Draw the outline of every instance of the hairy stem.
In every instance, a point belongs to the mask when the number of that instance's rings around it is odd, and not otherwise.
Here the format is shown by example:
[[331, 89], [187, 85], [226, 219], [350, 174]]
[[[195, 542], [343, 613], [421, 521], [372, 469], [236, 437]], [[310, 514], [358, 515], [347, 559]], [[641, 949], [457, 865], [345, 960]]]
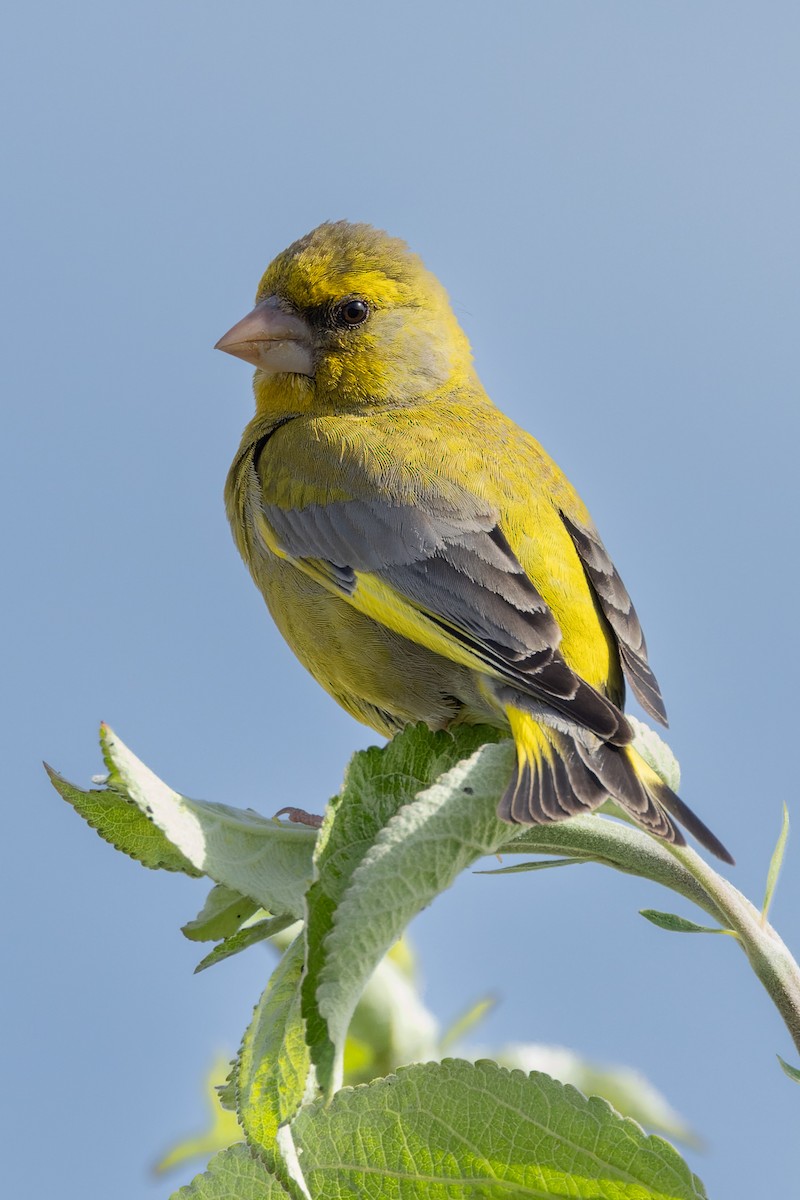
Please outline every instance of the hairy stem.
[[503, 847], [503, 854], [535, 853], [564, 855], [607, 864], [625, 872], [648, 878], [687, 898], [735, 934], [754, 971], [778, 1009], [797, 1048], [800, 1053], [800, 968], [781, 938], [763, 918], [760, 911], [691, 848], [669, 846], [638, 829], [596, 816], [585, 816], [555, 825], [528, 828]]
[[748, 899], [689, 847], [681, 847], [671, 851], [698, 883], [717, 909], [724, 925], [735, 933], [755, 973], [767, 991], [781, 1015], [797, 1049], [800, 1053], [800, 967], [776, 931], [762, 918], [762, 914]]

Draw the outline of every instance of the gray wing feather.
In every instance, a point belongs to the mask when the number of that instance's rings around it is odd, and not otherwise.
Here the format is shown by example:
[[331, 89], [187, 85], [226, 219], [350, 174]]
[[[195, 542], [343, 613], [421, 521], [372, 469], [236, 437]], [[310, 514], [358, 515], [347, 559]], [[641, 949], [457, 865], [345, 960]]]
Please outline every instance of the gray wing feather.
[[[320, 504], [313, 503], [297, 509], [287, 509], [274, 505], [263, 505], [262, 511], [287, 552], [297, 557], [314, 557], [346, 561], [357, 570], [375, 572], [387, 564], [398, 565], [408, 564], [430, 556], [447, 544], [470, 534], [489, 533], [497, 522], [494, 514], [475, 505], [462, 511], [441, 500], [432, 499], [426, 510], [410, 505], [390, 505], [378, 500], [354, 500]], [[505, 558], [501, 550], [487, 545], [485, 549], [486, 560], [501, 568]]]
[[562, 633], [549, 608], [524, 571], [496, 522], [496, 515], [471, 496], [460, 508], [442, 498], [426, 498], [426, 509], [410, 505], [390, 505], [380, 500], [348, 500], [290, 510], [271, 505], [263, 506], [263, 514], [285, 552], [292, 557], [326, 563], [333, 584], [352, 595], [358, 572], [372, 573], [405, 596], [436, 623], [463, 642], [509, 684], [604, 738], [626, 743], [633, 733], [617, 707], [573, 673], [558, 651]]
[[668, 725], [666, 712], [658, 683], [648, 663], [646, 643], [640, 622], [630, 597], [607, 551], [595, 531], [575, 524], [562, 512], [562, 519], [571, 536], [590, 583], [598, 599], [601, 608], [617, 639], [623, 671], [634, 693], [644, 709], [659, 722]]

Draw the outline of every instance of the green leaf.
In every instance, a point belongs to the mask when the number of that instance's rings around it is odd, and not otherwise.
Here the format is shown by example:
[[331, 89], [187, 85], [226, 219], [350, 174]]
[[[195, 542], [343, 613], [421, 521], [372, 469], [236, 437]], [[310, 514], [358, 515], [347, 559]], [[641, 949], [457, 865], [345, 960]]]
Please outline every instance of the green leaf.
[[482, 1021], [495, 1006], [497, 1002], [496, 998], [489, 996], [481, 999], [470, 1006], [462, 1015], [457, 1018], [445, 1032], [441, 1040], [441, 1052], [445, 1052], [460, 1042]]
[[413, 982], [388, 955], [377, 966], [360, 997], [349, 1026], [345, 1048], [347, 1083], [368, 1082], [379, 1075], [386, 1075], [399, 1066], [440, 1057], [438, 1022], [423, 1002]]
[[274, 1168], [278, 1162], [276, 1140], [279, 1128], [293, 1118], [303, 1100], [309, 1073], [310, 1061], [300, 1008], [300, 987], [303, 970], [304, 945], [302, 937], [298, 937], [281, 959], [257, 1005], [250, 1025], [244, 1037], [235, 1074], [238, 1114], [248, 1142], [256, 1146], [268, 1165]]
[[789, 818], [787, 806], [784, 802], [782, 826], [769, 866], [764, 899], [762, 907], [762, 921], [766, 922], [769, 910], [780, 873], [789, 831]]
[[244, 1145], [237, 1145], [225, 1150], [212, 1159], [206, 1171], [194, 1179], [191, 1183], [172, 1194], [171, 1200], [288, 1200], [292, 1200], [292, 1194], [280, 1182]]
[[197, 871], [249, 898], [268, 911], [303, 916], [304, 894], [311, 876], [311, 863], [316, 833], [307, 827], [291, 826], [265, 818], [249, 810], [241, 810], [222, 804], [191, 800], [172, 790], [141, 762], [107, 726], [101, 730], [105, 756], [130, 796]]
[[502, 1066], [545, 1073], [565, 1084], [571, 1085], [587, 1096], [598, 1096], [607, 1100], [617, 1112], [636, 1121], [650, 1130], [680, 1140], [695, 1147], [702, 1145], [698, 1136], [655, 1086], [637, 1070], [616, 1064], [598, 1064], [589, 1061], [566, 1047], [529, 1043], [515, 1043], [503, 1047], [493, 1055]]
[[735, 933], [731, 930], [714, 927], [701, 926], [692, 921], [674, 914], [648, 909], [640, 910], [640, 915], [658, 927], [672, 932], [695, 933], [725, 934], [736, 937]]
[[395, 1196], [407, 1200], [506, 1200], [521, 1195], [546, 1200], [702, 1200], [706, 1192], [676, 1151], [660, 1138], [645, 1135], [639, 1126], [615, 1113], [604, 1100], [590, 1099], [544, 1075], [507, 1071], [494, 1063], [448, 1060], [440, 1064], [415, 1065], [369, 1085], [338, 1092], [326, 1107], [319, 1102], [301, 1110], [291, 1128], [307, 1187], [314, 1200], [349, 1200], [358, 1196]]
[[221, 1101], [219, 1081], [224, 1079], [229, 1066], [225, 1059], [220, 1059], [214, 1064], [205, 1081], [205, 1089], [210, 1111], [209, 1123], [205, 1131], [197, 1135], [188, 1137], [175, 1144], [155, 1165], [154, 1170], [158, 1173], [163, 1173], [193, 1158], [211, 1155], [241, 1140], [243, 1135], [235, 1113], [225, 1108]]
[[572, 857], [538, 861], [532, 861], [495, 869], [476, 871], [475, 874], [490, 875], [500, 875], [520, 873], [579, 864], [588, 862], [597, 861], [589, 858]]
[[194, 877], [203, 875], [131, 799], [108, 785], [102, 790], [83, 790], [70, 783], [48, 765], [43, 764], [55, 789], [102, 838], [119, 850], [148, 868], [182, 872]]
[[264, 940], [271, 938], [298, 923], [294, 916], [279, 916], [265, 919], [246, 926], [225, 939], [200, 961], [195, 969], [196, 974]]
[[800, 1068], [793, 1067], [789, 1064], [779, 1055], [777, 1055], [778, 1060], [783, 1070], [788, 1077], [794, 1081], [800, 1083]]
[[[343, 1051], [348, 1023], [369, 975], [415, 914], [451, 882], [464, 866], [508, 840], [512, 830], [494, 817], [494, 805], [510, 773], [513, 750], [509, 742], [497, 747], [483, 744], [500, 733], [480, 727], [461, 727], [450, 733], [434, 733], [421, 725], [401, 731], [385, 748], [373, 748], [355, 755], [349, 764], [341, 794], [329, 803], [315, 852], [316, 877], [307, 895], [307, 971], [303, 986], [303, 1011], [307, 1024], [307, 1036], [322, 1087], [333, 1091], [341, 1080]], [[484, 756], [482, 769], [471, 759], [447, 792], [452, 819], [450, 831], [424, 820], [430, 806], [416, 799], [440, 775], [469, 755]], [[416, 815], [405, 822], [402, 816], [413, 809]], [[437, 792], [433, 808], [442, 803]]]
[[236, 1073], [238, 1062], [238, 1057], [226, 1064], [226, 1072], [224, 1078], [214, 1087], [219, 1103], [224, 1110], [236, 1113]]
[[200, 913], [182, 927], [182, 931], [189, 940], [198, 941], [216, 941], [232, 936], [259, 908], [256, 902], [225, 886], [217, 884], [211, 890]]
[[626, 717], [635, 732], [634, 746], [638, 753], [669, 787], [675, 792], [679, 791], [681, 774], [678, 762], [670, 747], [652, 728], [626, 713]]

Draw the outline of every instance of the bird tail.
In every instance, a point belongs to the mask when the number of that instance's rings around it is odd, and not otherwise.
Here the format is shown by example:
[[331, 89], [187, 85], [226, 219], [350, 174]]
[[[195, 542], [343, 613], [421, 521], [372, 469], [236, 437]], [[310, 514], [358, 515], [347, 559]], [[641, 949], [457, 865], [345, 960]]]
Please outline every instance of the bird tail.
[[591, 812], [609, 798], [614, 799], [644, 830], [675, 845], [686, 845], [683, 833], [674, 822], [679, 822], [699, 843], [722, 860], [732, 864], [734, 860], [724, 846], [706, 826], [664, 782], [631, 745], [619, 747], [600, 742], [591, 748], [571, 735], [540, 723], [529, 713], [510, 706], [506, 710], [517, 751], [517, 763], [514, 775], [498, 806], [498, 817], [512, 824], [532, 824], [556, 822], [578, 814]]

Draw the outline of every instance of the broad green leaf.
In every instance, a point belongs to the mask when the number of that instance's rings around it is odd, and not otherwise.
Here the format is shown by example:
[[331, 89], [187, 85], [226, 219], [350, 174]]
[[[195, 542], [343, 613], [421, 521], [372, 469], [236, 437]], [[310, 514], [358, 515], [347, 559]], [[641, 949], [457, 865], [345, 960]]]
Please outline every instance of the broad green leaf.
[[787, 806], [784, 802], [782, 825], [778, 839], [770, 861], [764, 899], [762, 907], [762, 920], [766, 922], [769, 910], [780, 873], [789, 831], [789, 818]]
[[[417, 911], [452, 881], [464, 866], [486, 851], [482, 844], [472, 845], [471, 815], [478, 806], [482, 811], [484, 824], [491, 829], [490, 850], [512, 833], [494, 817], [494, 804], [511, 769], [511, 745], [489, 746], [482, 743], [501, 734], [481, 727], [462, 727], [450, 733], [434, 733], [421, 725], [401, 731], [387, 746], [357, 753], [349, 764], [341, 794], [329, 803], [315, 852], [315, 879], [307, 895], [307, 970], [303, 985], [303, 1011], [307, 1024], [307, 1037], [321, 1085], [328, 1091], [341, 1080], [342, 1055], [348, 1023], [369, 975]], [[479, 798], [474, 795], [472, 767], [465, 769], [453, 807], [464, 811], [445, 843], [418, 853], [425, 840], [418, 831], [398, 866], [399, 874], [392, 879], [390, 862], [375, 886], [374, 911], [352, 913], [342, 929], [342, 900], [349, 894], [355, 874], [377, 846], [386, 827], [419, 802], [414, 799], [442, 774], [483, 744], [480, 754], [495, 754], [491, 771], [484, 765]], [[402, 821], [391, 842], [399, 847], [411, 832]], [[428, 878], [433, 859], [435, 878]], [[390, 890], [384, 885], [388, 871]]]
[[182, 927], [182, 931], [189, 940], [198, 941], [217, 941], [231, 936], [259, 909], [257, 903], [235, 891], [217, 883], [211, 890], [200, 913]]
[[681, 774], [678, 762], [670, 747], [652, 728], [628, 714], [625, 714], [635, 733], [634, 746], [637, 751], [648, 764], [673, 791], [679, 792]]
[[660, 1138], [645, 1135], [639, 1126], [616, 1113], [600, 1098], [589, 1099], [544, 1075], [505, 1070], [494, 1063], [448, 1060], [440, 1064], [415, 1065], [366, 1086], [336, 1093], [326, 1108], [320, 1101], [300, 1111], [291, 1128], [306, 1184], [313, 1200], [350, 1200], [354, 1197], [396, 1197], [402, 1200], [503, 1200], [526, 1196], [546, 1200], [702, 1200], [706, 1192], [676, 1151]]
[[242, 1140], [243, 1134], [234, 1112], [228, 1111], [222, 1106], [219, 1094], [219, 1085], [225, 1078], [228, 1068], [227, 1060], [223, 1059], [216, 1062], [207, 1076], [205, 1089], [210, 1109], [209, 1126], [201, 1134], [183, 1139], [171, 1148], [154, 1167], [156, 1172], [163, 1173], [191, 1159], [202, 1156], [206, 1157]]
[[778, 1060], [783, 1070], [788, 1077], [794, 1081], [800, 1083], [800, 1068], [793, 1067], [788, 1063], [779, 1055], [777, 1055]]
[[267, 918], [246, 926], [225, 939], [200, 961], [195, 969], [196, 974], [262, 941], [271, 938], [297, 923], [297, 918], [290, 916]]
[[113, 787], [107, 786], [102, 789], [83, 790], [70, 783], [45, 763], [48, 775], [55, 789], [102, 838], [119, 850], [148, 868], [182, 872], [193, 877], [203, 875], [132, 800]]
[[225, 1150], [212, 1159], [206, 1171], [194, 1179], [191, 1183], [172, 1194], [171, 1200], [292, 1200], [293, 1194], [284, 1187], [251, 1152], [247, 1146], [237, 1145]]
[[235, 1074], [238, 1114], [248, 1142], [256, 1146], [271, 1168], [277, 1163], [275, 1143], [279, 1128], [294, 1116], [303, 1099], [308, 1079], [310, 1063], [300, 1008], [300, 986], [303, 969], [304, 943], [301, 935], [284, 954], [256, 1007], [252, 1021], [244, 1037]]
[[[630, 1117], [654, 1132], [674, 1138], [696, 1147], [702, 1144], [697, 1135], [657, 1088], [641, 1072], [625, 1066], [590, 1062], [566, 1047], [529, 1043], [517, 1043], [504, 1046], [492, 1055], [502, 1066], [544, 1073], [563, 1083], [572, 1085], [585, 1095], [603, 1097], [623, 1116]], [[485, 1050], [474, 1058], [487, 1057]]]
[[662, 929], [673, 932], [692, 933], [726, 934], [735, 937], [736, 935], [732, 930], [715, 927], [702, 926], [692, 921], [674, 914], [650, 909], [640, 910], [640, 915], [653, 924]]
[[195, 868], [215, 881], [250, 898], [269, 912], [303, 915], [304, 894], [310, 878], [312, 857], [316, 833], [307, 827], [291, 826], [265, 818], [250, 810], [241, 810], [222, 804], [188, 799], [172, 790], [141, 762], [108, 727], [103, 727], [102, 738], [107, 758], [129, 795]]

